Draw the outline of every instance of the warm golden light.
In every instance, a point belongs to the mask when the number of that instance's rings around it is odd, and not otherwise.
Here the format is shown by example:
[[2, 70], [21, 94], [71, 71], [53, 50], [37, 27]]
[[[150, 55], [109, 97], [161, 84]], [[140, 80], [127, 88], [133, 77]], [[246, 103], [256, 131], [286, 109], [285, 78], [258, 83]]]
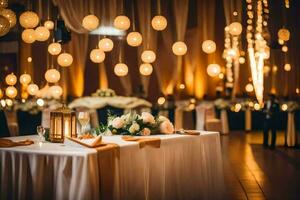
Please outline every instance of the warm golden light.
[[45, 80], [46, 78], [47, 82], [52, 83], [57, 83], [60, 79], [60, 72], [58, 70], [54, 69], [48, 69], [45, 74]]
[[50, 32], [49, 31], [46, 27], [42, 26], [40, 26], [36, 28], [35, 31], [35, 39], [38, 41], [44, 41], [48, 40], [49, 36], [50, 36]]
[[214, 77], [219, 75], [221, 71], [221, 69], [219, 65], [217, 64], [209, 64], [207, 68], [207, 72], [209, 76]]
[[25, 73], [26, 74], [22, 74], [19, 79], [20, 83], [23, 85], [28, 85], [31, 81], [31, 76], [30, 75]]
[[258, 109], [259, 111], [261, 107], [260, 106], [260, 105], [257, 103], [254, 104], [254, 109], [258, 111]]
[[105, 54], [102, 50], [98, 49], [93, 49], [90, 54], [90, 58], [92, 62], [96, 63], [100, 63], [104, 61], [105, 59]]
[[117, 16], [114, 20], [114, 27], [121, 30], [125, 30], [129, 29], [130, 25], [130, 21], [128, 17], [123, 15], [119, 15], [121, 16]]
[[216, 43], [214, 41], [210, 40], [205, 40], [202, 44], [202, 49], [205, 53], [210, 54], [215, 52], [216, 50]]
[[44, 28], [45, 26], [48, 30], [52, 30], [54, 27], [54, 22], [50, 20], [48, 20], [44, 22]]
[[6, 84], [11, 86], [15, 85], [17, 81], [17, 77], [12, 73], [10, 74], [8, 74], [5, 79], [6, 83]]
[[16, 15], [12, 10], [8, 9], [0, 9], [0, 15], [1, 15], [6, 18], [9, 22], [10, 24], [10, 28], [14, 27], [16, 24]]
[[48, 52], [52, 55], [56, 55], [60, 54], [61, 50], [62, 50], [61, 45], [60, 43], [55, 42], [51, 43], [48, 47]]
[[157, 102], [159, 105], [163, 105], [165, 102], [166, 101], [164, 97], [159, 97], [157, 101]]
[[243, 57], [239, 57], [239, 62], [240, 64], [244, 64], [245, 62], [245, 58]]
[[241, 23], [237, 22], [234, 22], [230, 24], [229, 27], [229, 33], [232, 35], [237, 36], [241, 34], [242, 32], [242, 27]]
[[147, 63], [143, 63], [142, 65], [141, 63], [139, 70], [142, 75], [147, 76], [151, 75], [153, 71], [153, 68], [151, 64]]
[[126, 39], [127, 39], [128, 46], [129, 45], [135, 47], [141, 45], [142, 41], [142, 35], [138, 32], [132, 32], [128, 34]]
[[27, 29], [30, 28], [35, 28], [39, 23], [39, 17], [35, 12], [29, 11], [25, 11], [27, 12], [23, 12], [20, 16], [19, 21], [21, 26]]
[[52, 85], [49, 89], [50, 93], [51, 93], [53, 98], [58, 99], [62, 96], [63, 92], [63, 88], [62, 90], [61, 86], [55, 85], [53, 87]]
[[17, 89], [13, 86], [10, 86], [6, 88], [6, 92], [5, 92], [7, 97], [11, 98], [15, 98], [16, 97], [18, 92], [17, 93]]
[[290, 33], [288, 29], [283, 28], [279, 30], [278, 33], [278, 37], [280, 40], [287, 41], [290, 39]]
[[35, 35], [35, 31], [32, 29], [26, 29], [22, 31], [21, 37], [23, 41], [27, 43], [31, 43], [35, 42], [36, 38]]
[[90, 31], [92, 31], [98, 28], [99, 24], [99, 20], [97, 16], [93, 15], [88, 15], [84, 17], [82, 21], [82, 26], [86, 29]]
[[119, 63], [115, 65], [114, 69], [114, 73], [118, 76], [126, 76], [128, 73], [128, 66], [126, 64], [122, 63]]
[[282, 111], [286, 111], [288, 109], [288, 105], [286, 104], [282, 104], [282, 105], [281, 107]]
[[108, 52], [112, 50], [114, 46], [113, 41], [111, 39], [107, 38], [104, 38], [100, 40], [98, 44], [99, 49], [100, 49], [105, 52]]
[[285, 44], [283, 47], [282, 45], [282, 50], [283, 52], [287, 52], [288, 50], [288, 48]]
[[291, 65], [287, 63], [287, 64], [284, 65], [284, 70], [288, 72], [291, 71]]
[[142, 52], [141, 56], [141, 60], [145, 63], [153, 63], [156, 59], [156, 54], [151, 50], [146, 50]]
[[158, 15], [154, 17], [153, 18], [151, 22], [151, 24], [154, 30], [160, 31], [164, 30], [167, 26], [167, 20], [164, 16]]
[[179, 42], [175, 42], [172, 47], [172, 50], [175, 55], [180, 56], [185, 55], [187, 51], [187, 47], [185, 43], [181, 41], [177, 41]]
[[73, 58], [71, 54], [67, 53], [63, 53], [59, 55], [57, 59], [58, 64], [63, 67], [65, 67], [70, 66], [73, 62]]
[[250, 93], [254, 91], [254, 88], [252, 84], [250, 83], [248, 83], [245, 87], [246, 92]]
[[36, 95], [39, 90], [39, 87], [35, 84], [29, 84], [27, 88], [27, 92], [31, 95], [33, 96]]
[[178, 86], [180, 87], [178, 88], [182, 90], [185, 89], [185, 84], [181, 84]]

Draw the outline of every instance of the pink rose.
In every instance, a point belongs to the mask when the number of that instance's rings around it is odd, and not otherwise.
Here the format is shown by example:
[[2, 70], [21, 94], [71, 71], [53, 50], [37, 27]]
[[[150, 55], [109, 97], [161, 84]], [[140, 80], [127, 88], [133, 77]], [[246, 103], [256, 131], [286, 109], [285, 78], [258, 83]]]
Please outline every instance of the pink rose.
[[154, 124], [155, 123], [155, 119], [152, 114], [151, 114], [147, 112], [142, 112], [141, 117], [143, 121], [143, 123], [147, 123]]
[[123, 127], [124, 125], [124, 120], [119, 117], [115, 117], [117, 118], [113, 119], [112, 124], [113, 127], [117, 129], [119, 129]]
[[168, 120], [166, 120], [161, 123], [159, 128], [161, 133], [168, 134], [173, 134], [174, 132], [174, 127], [172, 123]]
[[141, 135], [146, 136], [147, 136], [151, 134], [151, 130], [149, 128], [145, 128], [141, 131]]

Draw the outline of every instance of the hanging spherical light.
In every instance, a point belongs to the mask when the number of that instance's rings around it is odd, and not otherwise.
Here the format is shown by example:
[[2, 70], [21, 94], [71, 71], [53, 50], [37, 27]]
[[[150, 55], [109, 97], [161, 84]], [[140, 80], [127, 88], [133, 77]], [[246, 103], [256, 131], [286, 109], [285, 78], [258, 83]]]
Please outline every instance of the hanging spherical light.
[[287, 63], [287, 64], [284, 65], [284, 70], [287, 71], [291, 71], [291, 65]]
[[1, 16], [0, 17], [0, 37], [5, 35], [9, 32], [10, 28], [10, 24], [9, 22], [5, 17]]
[[63, 53], [59, 55], [57, 59], [58, 64], [63, 67], [65, 67], [70, 66], [73, 62], [73, 58], [71, 54], [67, 53]]
[[128, 46], [129, 45], [135, 47], [140, 45], [142, 42], [142, 35], [138, 32], [132, 32], [128, 34], [126, 39], [127, 39]]
[[230, 24], [229, 27], [229, 33], [232, 35], [237, 36], [241, 34], [242, 32], [242, 27], [241, 23], [237, 22], [234, 22]]
[[48, 30], [52, 30], [54, 27], [54, 22], [52, 20], [48, 20], [44, 22], [44, 28], [45, 26]]
[[254, 91], [254, 88], [252, 84], [250, 83], [248, 83], [245, 87], [246, 92], [250, 93]]
[[37, 41], [45, 41], [49, 38], [50, 34], [49, 30], [45, 27], [44, 26], [40, 26], [36, 28], [35, 31], [35, 37]]
[[4, 16], [9, 22], [10, 24], [10, 28], [14, 27], [16, 23], [16, 15], [12, 10], [8, 9], [4, 9], [0, 10], [0, 15]]
[[114, 20], [114, 27], [121, 30], [125, 30], [129, 29], [130, 25], [130, 20], [127, 16], [121, 15], [119, 16], [117, 16]]
[[147, 63], [143, 63], [142, 65], [141, 63], [139, 70], [142, 75], [147, 76], [152, 74], [153, 70], [153, 68], [151, 64]]
[[115, 65], [114, 69], [114, 73], [118, 76], [126, 76], [128, 73], [128, 66], [126, 64], [122, 63], [119, 63]]
[[10, 87], [7, 87], [5, 92], [7, 97], [11, 98], [15, 98], [16, 97], [18, 92], [17, 93], [17, 89], [13, 86], [8, 86]]
[[2, 9], [8, 7], [8, 0], [0, 0], [0, 9]]
[[23, 31], [21, 36], [23, 41], [27, 43], [31, 43], [35, 42], [36, 38], [35, 40], [35, 31], [32, 29], [27, 29], [23, 30]]
[[27, 92], [31, 95], [33, 96], [36, 95], [39, 90], [39, 89], [38, 85], [34, 84], [29, 84], [27, 88]]
[[268, 74], [270, 72], [271, 68], [268, 66], [264, 66], [263, 71], [264, 74]]
[[185, 43], [181, 41], [177, 41], [179, 42], [175, 42], [172, 47], [172, 50], [175, 55], [180, 56], [185, 55], [187, 51], [187, 47]]
[[45, 78], [47, 82], [51, 83], [55, 83], [59, 81], [60, 79], [60, 72], [58, 70], [54, 69], [48, 69], [45, 74]]
[[153, 63], [156, 59], [156, 54], [152, 51], [150, 50], [146, 50], [142, 52], [141, 56], [141, 60], [145, 63]]
[[285, 44], [283, 47], [282, 45], [282, 50], [283, 52], [287, 52], [288, 50], [288, 48]]
[[208, 54], [213, 53], [216, 51], [216, 43], [214, 41], [210, 40], [205, 40], [202, 44], [202, 49], [204, 52]]
[[112, 40], [108, 38], [104, 38], [100, 40], [98, 44], [99, 49], [100, 49], [105, 52], [108, 52], [112, 50], [114, 45]]
[[218, 76], [221, 71], [221, 69], [219, 65], [217, 64], [209, 64], [207, 68], [207, 72], [209, 76], [213, 77]]
[[6, 84], [11, 86], [15, 85], [17, 81], [17, 77], [12, 73], [10, 74], [8, 74], [5, 79], [6, 83]]
[[51, 43], [48, 47], [48, 52], [52, 55], [58, 55], [61, 51], [62, 47], [61, 49], [61, 44], [56, 42]]
[[60, 98], [63, 93], [63, 88], [62, 90], [61, 86], [55, 85], [53, 87], [52, 85], [49, 89], [50, 92], [53, 98], [54, 97], [56, 99]]
[[245, 58], [243, 57], [239, 57], [239, 62], [240, 64], [244, 64], [245, 62]]
[[35, 28], [39, 23], [39, 17], [35, 12], [29, 11], [25, 11], [27, 12], [23, 12], [20, 16], [19, 21], [21, 26], [25, 28]]
[[93, 15], [88, 15], [84, 17], [82, 21], [82, 26], [86, 29], [90, 31], [92, 31], [98, 28], [99, 24], [99, 20], [97, 16]]
[[278, 37], [280, 40], [287, 41], [290, 39], [290, 33], [288, 29], [283, 28], [279, 30], [278, 33]]
[[96, 63], [100, 63], [104, 61], [105, 57], [105, 54], [102, 50], [98, 49], [93, 49], [90, 53], [90, 58], [92, 61], [92, 62]]
[[31, 76], [28, 74], [25, 73], [21, 75], [19, 79], [20, 83], [23, 85], [28, 85], [31, 81]]
[[153, 28], [154, 29], [158, 31], [160, 31], [164, 30], [167, 26], [167, 20], [164, 16], [158, 15], [154, 17], [153, 18], [151, 22], [151, 24]]

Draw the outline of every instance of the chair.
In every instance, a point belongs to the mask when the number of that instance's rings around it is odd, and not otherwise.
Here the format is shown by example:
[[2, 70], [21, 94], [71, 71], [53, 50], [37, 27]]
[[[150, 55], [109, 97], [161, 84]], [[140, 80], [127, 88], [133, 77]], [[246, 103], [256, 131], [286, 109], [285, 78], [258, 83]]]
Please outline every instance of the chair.
[[196, 107], [197, 119], [197, 126], [196, 124], [197, 130], [216, 131], [222, 133], [222, 124], [221, 120], [216, 118], [214, 106], [209, 104], [210, 105], [200, 105]]
[[114, 107], [110, 106], [105, 106], [105, 107], [98, 109], [97, 108], [97, 112], [99, 123], [106, 124], [107, 124], [108, 112], [110, 112], [115, 115], [119, 116], [123, 115], [124, 111], [124, 109]]
[[29, 135], [36, 134], [36, 127], [40, 125], [41, 125], [42, 114], [43, 113], [39, 112], [36, 114], [32, 114], [26, 111], [17, 110], [17, 119], [19, 126], [19, 135]]
[[7, 123], [6, 117], [4, 111], [0, 110], [0, 137], [9, 137], [10, 135], [9, 129]]

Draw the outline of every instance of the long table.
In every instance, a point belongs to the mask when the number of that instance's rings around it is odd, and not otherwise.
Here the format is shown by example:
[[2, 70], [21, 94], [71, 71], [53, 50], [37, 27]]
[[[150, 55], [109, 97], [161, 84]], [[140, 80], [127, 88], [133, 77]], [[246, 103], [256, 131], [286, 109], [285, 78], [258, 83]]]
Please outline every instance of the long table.
[[160, 148], [156, 148], [148, 146], [142, 148], [135, 142], [123, 141], [120, 136], [103, 136], [104, 143], [116, 143], [119, 147], [104, 151], [98, 151], [94, 149], [70, 144], [44, 143], [38, 143], [38, 136], [27, 136], [9, 138], [15, 141], [26, 139], [30, 139], [35, 141], [34, 145], [9, 148], [0, 148], [0, 173], [1, 171], [0, 199], [68, 199], [72, 200], [81, 199], [222, 199], [224, 181], [223, 176], [223, 169], [219, 134], [214, 132], [202, 132], [200, 136], [178, 135], [160, 135], [150, 136], [162, 138]]

